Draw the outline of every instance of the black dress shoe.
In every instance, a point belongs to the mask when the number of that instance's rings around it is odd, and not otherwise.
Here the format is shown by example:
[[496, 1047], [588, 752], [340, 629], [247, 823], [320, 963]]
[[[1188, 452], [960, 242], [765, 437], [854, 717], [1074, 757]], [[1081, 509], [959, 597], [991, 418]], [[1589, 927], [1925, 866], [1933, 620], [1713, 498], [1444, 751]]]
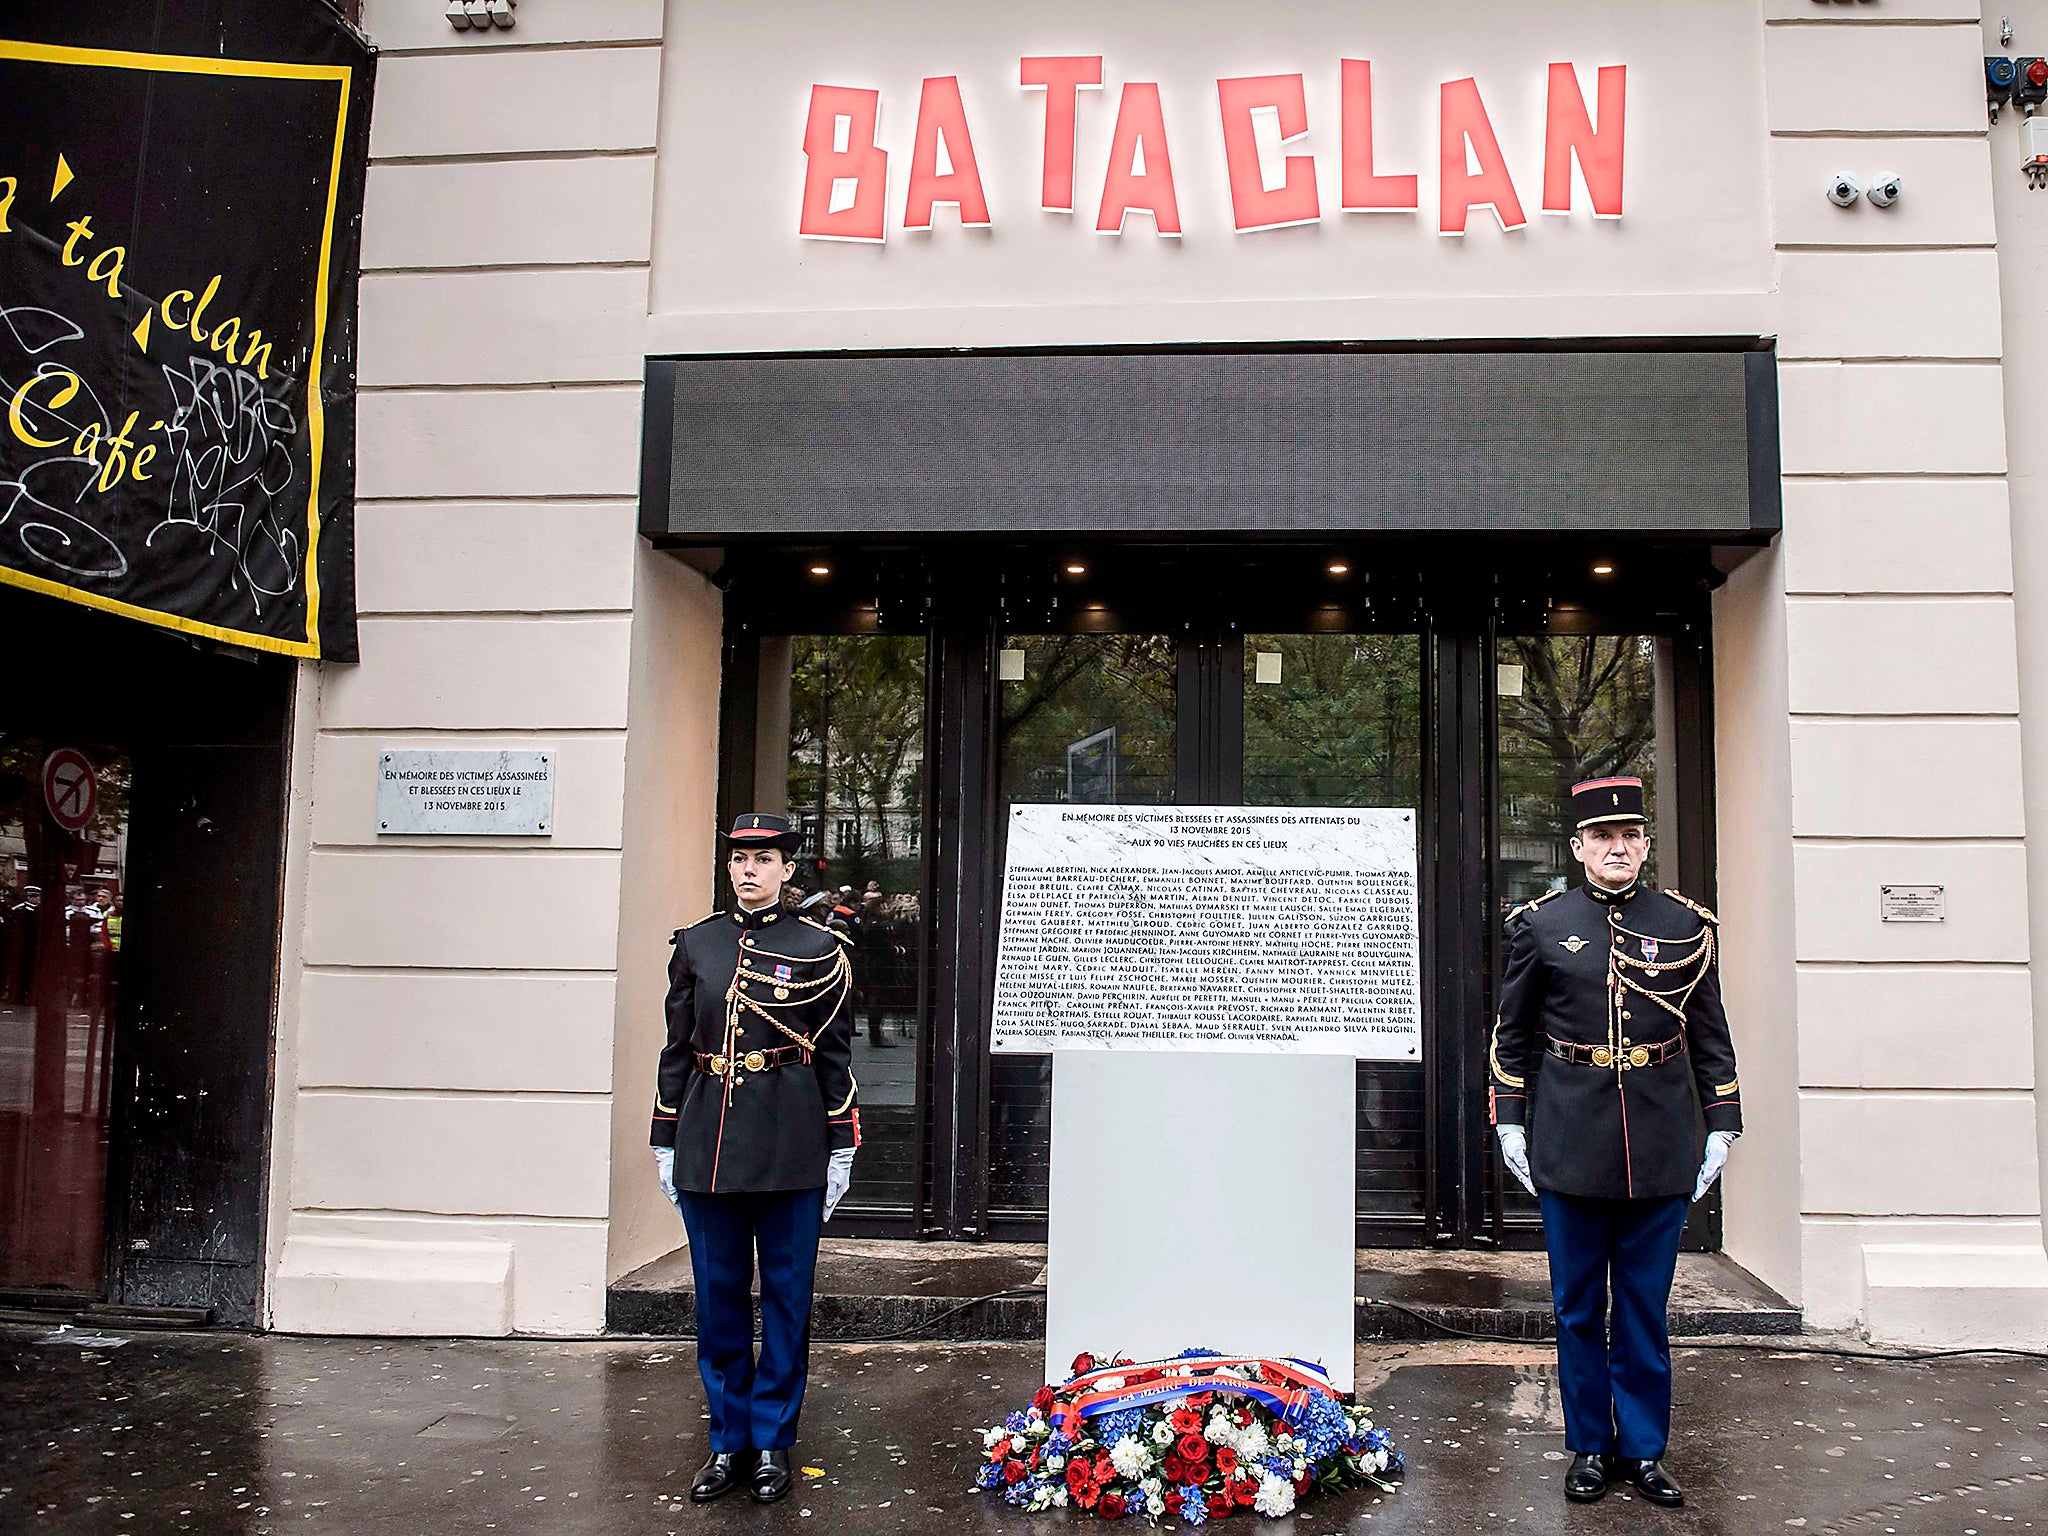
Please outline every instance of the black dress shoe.
[[1633, 1488], [1648, 1501], [1664, 1507], [1682, 1507], [1685, 1502], [1684, 1492], [1664, 1471], [1658, 1459], [1643, 1460], [1626, 1458], [1621, 1463], [1622, 1474]]
[[732, 1452], [728, 1453], [713, 1453], [700, 1468], [693, 1479], [689, 1496], [692, 1503], [708, 1503], [721, 1498], [744, 1480], [752, 1465], [753, 1452]]
[[1609, 1457], [1600, 1454], [1578, 1453], [1566, 1473], [1564, 1485], [1566, 1497], [1571, 1501], [1588, 1503], [1600, 1500], [1608, 1490], [1612, 1470]]
[[772, 1503], [786, 1496], [792, 1485], [788, 1451], [783, 1449], [761, 1451], [751, 1474], [751, 1495], [755, 1502]]

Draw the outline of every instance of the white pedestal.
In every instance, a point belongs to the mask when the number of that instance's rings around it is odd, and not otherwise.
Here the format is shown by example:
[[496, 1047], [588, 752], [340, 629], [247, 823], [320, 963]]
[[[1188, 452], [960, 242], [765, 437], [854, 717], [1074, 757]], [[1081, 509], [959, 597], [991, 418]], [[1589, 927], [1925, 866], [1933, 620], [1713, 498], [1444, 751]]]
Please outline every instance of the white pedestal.
[[1323, 1365], [1339, 1392], [1353, 1390], [1354, 1287], [1355, 1065], [1349, 1056], [1076, 1050], [1054, 1053], [1049, 1221], [1046, 1380], [1058, 1383], [1081, 1350], [1146, 1359], [1198, 1346], [1233, 1354], [1299, 1357]]

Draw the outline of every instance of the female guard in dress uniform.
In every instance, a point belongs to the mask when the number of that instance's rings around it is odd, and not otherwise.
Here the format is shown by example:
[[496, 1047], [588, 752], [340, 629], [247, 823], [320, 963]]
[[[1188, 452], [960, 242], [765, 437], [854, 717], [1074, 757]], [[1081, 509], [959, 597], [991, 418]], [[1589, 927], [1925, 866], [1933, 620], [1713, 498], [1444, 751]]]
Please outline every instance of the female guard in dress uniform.
[[[851, 968], [844, 934], [780, 905], [801, 838], [782, 816], [752, 812], [738, 817], [726, 840], [736, 906], [676, 932], [670, 968], [667, 1042], [660, 1056], [651, 1140], [663, 1188], [685, 1221], [693, 1273], [699, 1368], [708, 1397], [712, 1454], [692, 1481], [691, 1500], [709, 1503], [745, 1480], [756, 1502], [780, 1500], [791, 1488], [789, 1464], [806, 1378], [809, 1316], [820, 1228], [848, 1187], [859, 1131], [856, 1089], [851, 1070]], [[758, 1253], [763, 1332], [757, 1361], [754, 1349], [751, 1286]]]
[[1573, 787], [1574, 849], [1587, 878], [1576, 890], [1548, 894], [1509, 913], [1500, 1009], [1490, 1053], [1490, 1105], [1505, 1164], [1540, 1201], [1552, 1279], [1567, 1446], [1576, 1455], [1564, 1484], [1568, 1499], [1589, 1503], [1622, 1477], [1652, 1503], [1679, 1506], [1684, 1494], [1659, 1465], [1668, 1441], [1671, 1391], [1667, 1306], [1686, 1209], [1712, 1186], [1741, 1127], [1738, 1074], [1719, 987], [1714, 914], [1681, 896], [1648, 888], [1637, 879], [1648, 848], [1641, 779], [1623, 777], [1586, 781]]

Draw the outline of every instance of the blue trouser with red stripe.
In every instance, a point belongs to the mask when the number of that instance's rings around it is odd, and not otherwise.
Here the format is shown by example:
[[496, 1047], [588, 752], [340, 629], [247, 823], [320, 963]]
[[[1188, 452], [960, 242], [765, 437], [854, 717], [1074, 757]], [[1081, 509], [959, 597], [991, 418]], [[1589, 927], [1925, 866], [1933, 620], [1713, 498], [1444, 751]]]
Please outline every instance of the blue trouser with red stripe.
[[[687, 1231], [693, 1274], [699, 1369], [707, 1394], [713, 1452], [780, 1449], [793, 1445], [807, 1376], [808, 1328], [825, 1191], [815, 1188], [773, 1192], [716, 1194], [678, 1190], [677, 1198]], [[762, 1333], [758, 1361], [754, 1351], [752, 1289], [757, 1252], [759, 1259]]]
[[1574, 1452], [1656, 1460], [1666, 1452], [1670, 1428], [1671, 1374], [1667, 1319], [1668, 1299], [1689, 1200], [1682, 1195], [1661, 1199], [1604, 1199], [1577, 1197], [1542, 1189], [1539, 1194], [1551, 1273], [1567, 1448]]

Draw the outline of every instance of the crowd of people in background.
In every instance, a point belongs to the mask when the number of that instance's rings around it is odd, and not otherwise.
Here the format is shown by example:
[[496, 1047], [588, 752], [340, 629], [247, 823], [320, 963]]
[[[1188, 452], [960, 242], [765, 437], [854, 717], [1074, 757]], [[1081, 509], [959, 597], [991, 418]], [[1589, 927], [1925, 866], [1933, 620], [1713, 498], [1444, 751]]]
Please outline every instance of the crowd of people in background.
[[[52, 931], [43, 912], [44, 894], [39, 885], [0, 885], [0, 1004], [27, 1005], [35, 1000], [38, 963], [56, 962], [62, 967], [64, 1000], [68, 1005], [95, 1009], [106, 998], [113, 962], [121, 947], [124, 916], [122, 899], [111, 885], [77, 883], [68, 894], [61, 921]], [[60, 956], [44, 953], [53, 936], [64, 952]]]
[[[870, 879], [858, 893], [850, 883], [833, 887], [829, 882], [808, 891], [792, 882], [787, 899], [798, 911], [846, 934], [854, 945], [854, 1006], [857, 1031], [864, 1022], [867, 1041], [871, 1047], [894, 1048], [915, 1025], [917, 1005], [916, 962], [921, 911], [914, 893], [885, 893], [879, 881]], [[886, 1026], [891, 1012], [898, 1015], [893, 1035]]]

